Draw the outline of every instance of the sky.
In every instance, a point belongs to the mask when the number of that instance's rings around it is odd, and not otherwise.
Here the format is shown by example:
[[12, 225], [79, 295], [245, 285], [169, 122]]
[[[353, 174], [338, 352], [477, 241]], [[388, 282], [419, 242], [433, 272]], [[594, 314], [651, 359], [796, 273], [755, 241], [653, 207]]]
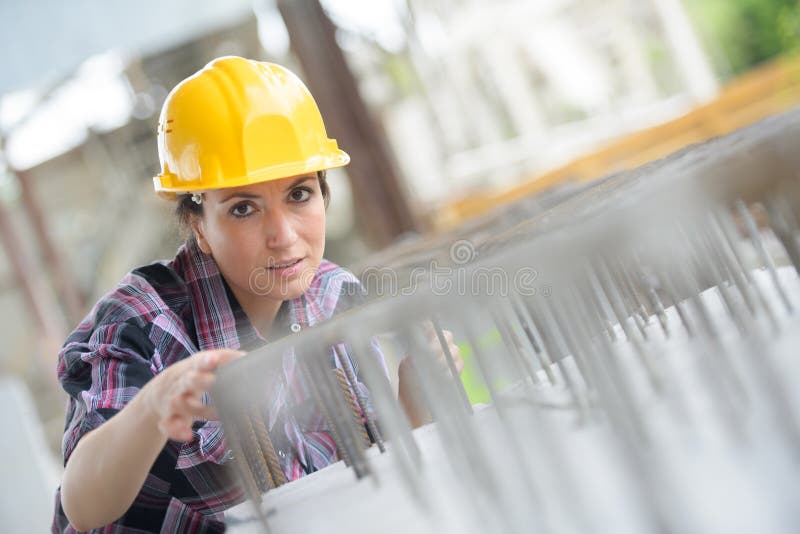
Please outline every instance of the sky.
[[0, 48], [3, 52], [0, 74], [0, 94], [48, 81], [55, 81], [68, 74], [89, 57], [113, 49], [121, 49], [137, 53], [147, 53], [180, 43], [205, 30], [232, 23], [252, 13], [252, 0], [138, 0], [134, 2], [129, 0], [0, 0]]
[[[253, 13], [254, 9], [262, 11], [274, 7], [274, 0], [138, 0], [134, 2], [127, 0], [28, 0], [0, 0], [0, 49], [4, 51], [0, 71], [0, 95], [47, 81], [55, 81], [68, 74], [90, 56], [117, 49], [136, 54], [147, 54], [183, 42], [204, 31], [227, 25]], [[322, 0], [339, 24], [372, 33], [389, 47], [395, 46], [402, 37], [401, 29], [396, 22], [395, 10], [404, 3], [398, 0]]]

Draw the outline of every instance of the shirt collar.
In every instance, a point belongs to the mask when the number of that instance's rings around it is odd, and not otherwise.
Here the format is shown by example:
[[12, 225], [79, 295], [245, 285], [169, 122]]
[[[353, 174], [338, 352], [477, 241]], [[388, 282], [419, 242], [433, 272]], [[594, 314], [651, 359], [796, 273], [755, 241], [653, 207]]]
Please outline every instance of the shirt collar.
[[236, 299], [220, 272], [214, 259], [201, 251], [194, 238], [190, 238], [180, 249], [176, 259], [180, 259], [183, 266], [183, 275], [190, 297], [199, 350], [226, 348], [236, 349], [245, 348], [259, 341], [260, 337]]
[[[226, 348], [249, 350], [267, 341], [258, 332], [252, 324], [219, 270], [214, 258], [201, 251], [195, 239], [191, 238], [179, 249], [176, 259], [182, 266], [183, 275], [191, 300], [192, 310], [198, 342], [198, 350]], [[273, 331], [277, 337], [292, 333], [316, 321], [307, 312], [307, 308], [317, 308], [307, 306], [308, 295], [304, 293], [300, 296], [283, 302], [276, 317]]]

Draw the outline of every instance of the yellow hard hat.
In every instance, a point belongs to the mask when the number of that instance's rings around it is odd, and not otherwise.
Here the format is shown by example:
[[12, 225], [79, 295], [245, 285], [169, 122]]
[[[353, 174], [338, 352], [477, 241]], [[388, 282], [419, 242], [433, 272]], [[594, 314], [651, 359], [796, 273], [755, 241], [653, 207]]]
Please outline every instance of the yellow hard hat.
[[160, 115], [158, 134], [158, 145], [161, 173], [153, 179], [156, 192], [166, 198], [175, 198], [176, 194], [239, 186], [299, 175], [346, 165], [350, 159], [347, 153], [339, 149], [336, 140], [328, 138], [320, 112], [310, 92], [298, 77], [280, 65], [234, 57], [223, 57], [214, 60], [197, 73], [178, 84], [167, 97]]

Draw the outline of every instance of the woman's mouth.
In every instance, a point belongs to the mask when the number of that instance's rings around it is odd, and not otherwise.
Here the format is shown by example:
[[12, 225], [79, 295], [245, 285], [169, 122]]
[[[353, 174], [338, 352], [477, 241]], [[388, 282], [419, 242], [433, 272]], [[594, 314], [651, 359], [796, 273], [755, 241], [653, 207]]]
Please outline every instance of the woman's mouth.
[[300, 272], [303, 258], [293, 258], [295, 259], [283, 260], [273, 263], [273, 265], [267, 267], [268, 271], [276, 274], [282, 277], [290, 277]]

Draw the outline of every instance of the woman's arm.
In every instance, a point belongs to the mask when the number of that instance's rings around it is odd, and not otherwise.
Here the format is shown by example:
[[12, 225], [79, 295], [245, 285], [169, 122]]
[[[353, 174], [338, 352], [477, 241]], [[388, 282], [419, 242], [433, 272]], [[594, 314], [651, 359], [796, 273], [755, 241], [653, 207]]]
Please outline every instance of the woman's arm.
[[412, 427], [416, 428], [432, 421], [432, 417], [423, 397], [419, 383], [409, 358], [404, 358], [401, 362], [398, 369], [398, 399]]
[[[432, 421], [430, 412], [424, 400], [416, 372], [410, 359], [406, 357], [400, 363], [398, 370], [398, 399], [413, 429]], [[453, 334], [445, 329], [443, 333], [457, 370], [460, 375], [463, 369], [463, 363], [458, 346], [453, 342]], [[446, 360], [446, 356], [444, 350], [435, 334], [431, 331], [429, 338], [430, 349], [436, 356], [439, 363], [444, 366], [445, 372], [450, 373]]]
[[68, 459], [61, 484], [61, 498], [64, 511], [73, 527], [81, 531], [97, 528], [112, 522], [124, 514], [131, 505], [142, 487], [151, 467], [168, 440], [185, 441], [192, 438], [192, 424], [195, 419], [216, 419], [214, 409], [202, 404], [201, 397], [214, 383], [216, 369], [221, 365], [242, 355], [238, 350], [215, 350], [198, 353], [169, 367], [148, 382], [121, 411], [97, 428], [83, 436]]

